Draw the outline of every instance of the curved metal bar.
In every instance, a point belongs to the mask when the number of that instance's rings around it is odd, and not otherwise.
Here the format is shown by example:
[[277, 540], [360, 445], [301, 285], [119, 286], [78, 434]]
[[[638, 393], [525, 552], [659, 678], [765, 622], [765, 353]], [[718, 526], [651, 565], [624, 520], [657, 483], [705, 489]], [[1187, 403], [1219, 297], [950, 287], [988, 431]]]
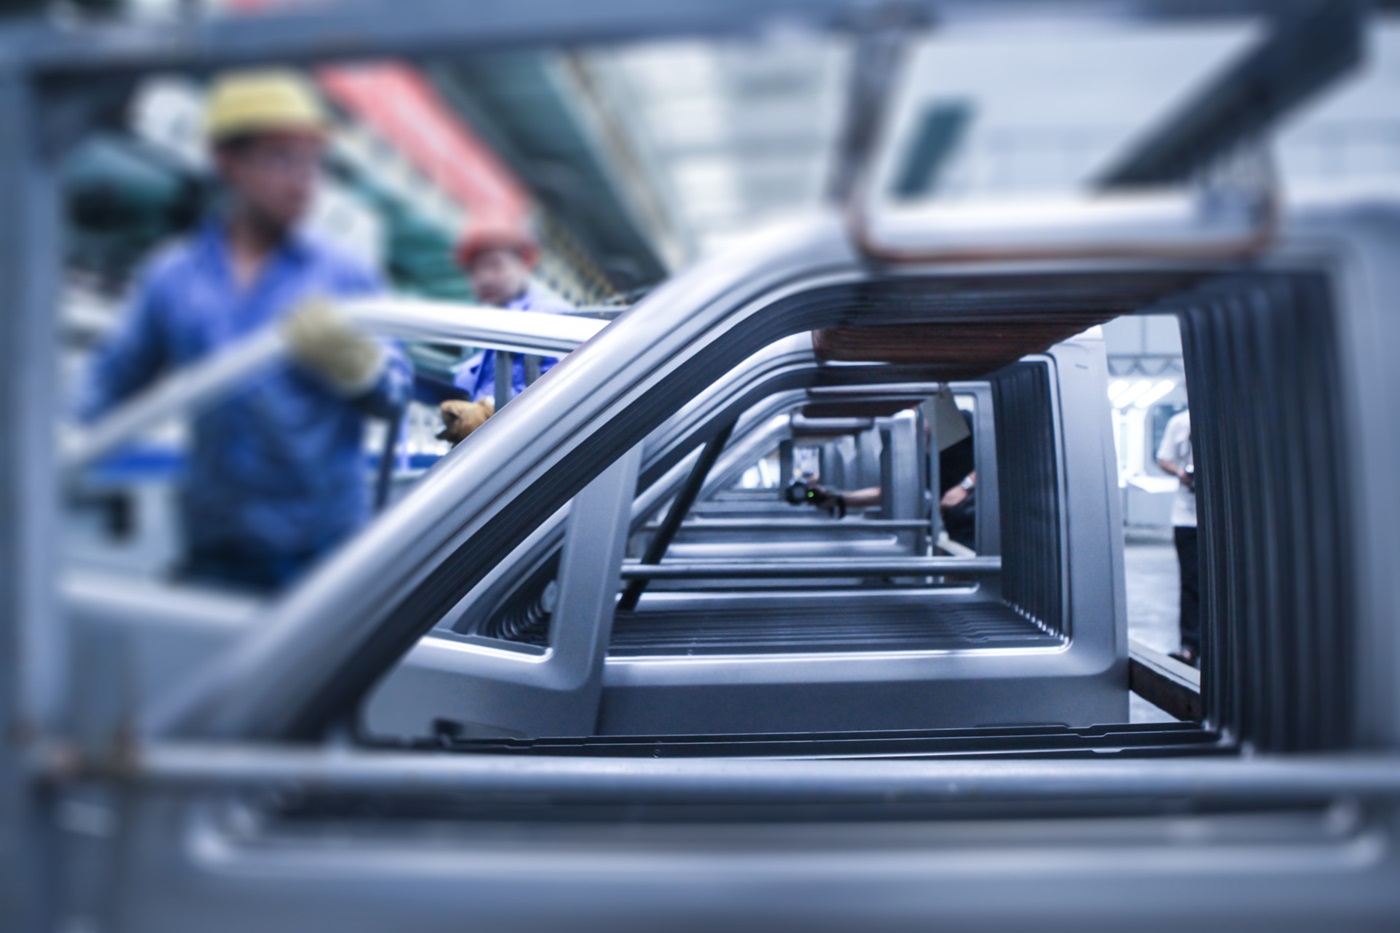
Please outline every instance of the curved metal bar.
[[878, 237], [863, 188], [858, 186], [845, 206], [848, 227], [853, 242], [864, 257], [878, 262], [894, 264], [1022, 262], [1100, 259], [1241, 260], [1266, 252], [1277, 236], [1280, 200], [1272, 186], [1251, 202], [1228, 203], [1215, 193], [1100, 195], [1089, 199], [944, 206], [886, 212], [881, 220], [894, 222], [894, 237]]

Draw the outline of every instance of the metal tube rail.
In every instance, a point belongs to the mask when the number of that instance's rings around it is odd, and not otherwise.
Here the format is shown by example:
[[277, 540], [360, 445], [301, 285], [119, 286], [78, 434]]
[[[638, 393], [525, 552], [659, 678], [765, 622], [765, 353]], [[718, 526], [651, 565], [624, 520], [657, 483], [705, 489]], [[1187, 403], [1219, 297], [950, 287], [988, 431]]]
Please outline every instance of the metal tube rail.
[[[889, 519], [862, 519], [840, 520], [815, 517], [808, 519], [780, 519], [704, 518], [685, 522], [679, 530], [686, 533], [697, 532], [759, 532], [816, 531], [824, 533], [857, 533], [911, 531], [926, 531], [929, 527], [929, 521]], [[648, 525], [641, 530], [654, 531], [656, 526]]]
[[[375, 334], [443, 343], [484, 346], [525, 353], [568, 354], [608, 324], [604, 320], [503, 310], [467, 304], [386, 298], [372, 298], [344, 302], [337, 306], [355, 325]], [[86, 467], [134, 436], [177, 414], [201, 409], [284, 358], [288, 350], [277, 327], [267, 327], [235, 343], [209, 359], [174, 372], [94, 424], [72, 434], [61, 443], [60, 469], [68, 473]]]
[[900, 382], [880, 385], [838, 386], [815, 386], [808, 390], [813, 401], [824, 401], [833, 399], [843, 401], [857, 400], [915, 399], [927, 398], [949, 387], [947, 382]]
[[785, 577], [789, 578], [864, 577], [887, 575], [911, 576], [930, 575], [965, 575], [988, 576], [1001, 572], [1001, 557], [956, 558], [916, 557], [912, 558], [864, 559], [821, 558], [760, 561], [728, 561], [710, 560], [678, 561], [655, 564], [627, 561], [622, 566], [622, 579], [713, 579]]
[[[27, 22], [4, 27], [28, 67], [42, 74], [72, 78], [98, 76], [107, 79], [187, 68], [204, 70], [272, 61], [294, 64], [391, 57], [422, 58], [525, 48], [562, 47], [680, 36], [753, 35], [758, 23], [806, 24], [817, 30], [847, 30], [870, 6], [857, 0], [766, 0], [760, 3], [696, 3], [660, 4], [638, 0], [598, 0], [586, 5], [549, 5], [546, 15], [539, 3], [488, 4], [464, 22], [459, 0], [415, 0], [392, 7], [398, 15], [384, 15], [384, 5], [361, 2], [245, 17], [211, 16], [90, 24]], [[1165, 22], [1214, 21], [1276, 11], [1278, 0], [1234, 0], [1230, 3], [1147, 0], [1132, 5], [1134, 18]], [[946, 29], [985, 22], [988, 9], [1010, 4], [976, 0], [919, 0], [902, 5], [920, 11]]]
[[560, 795], [572, 800], [723, 801], [870, 803], [977, 800], [1116, 799], [1181, 798], [1241, 802], [1354, 798], [1400, 800], [1400, 756], [1392, 754], [1280, 756], [1243, 759], [1057, 760], [822, 760], [530, 757], [339, 749], [329, 751], [254, 744], [157, 743], [118, 758], [85, 758], [72, 747], [52, 746], [39, 753], [37, 770], [51, 782], [113, 781], [152, 791], [175, 792], [251, 790], [300, 785], [313, 792], [358, 793], [412, 797], [451, 795]]
[[339, 303], [338, 308], [357, 325], [374, 333], [404, 339], [489, 347], [523, 354], [560, 355], [569, 353], [608, 325], [608, 321], [571, 315], [507, 310], [472, 304], [387, 297], [376, 297]]
[[801, 415], [793, 414], [791, 422], [791, 429], [794, 436], [819, 436], [852, 434], [873, 429], [875, 425], [875, 418], [808, 418]]
[[268, 328], [237, 342], [205, 362], [176, 371], [120, 406], [92, 425], [60, 432], [58, 461], [60, 472], [71, 473], [86, 467], [139, 434], [182, 412], [195, 411], [272, 366], [284, 356], [286, 349], [280, 333]]

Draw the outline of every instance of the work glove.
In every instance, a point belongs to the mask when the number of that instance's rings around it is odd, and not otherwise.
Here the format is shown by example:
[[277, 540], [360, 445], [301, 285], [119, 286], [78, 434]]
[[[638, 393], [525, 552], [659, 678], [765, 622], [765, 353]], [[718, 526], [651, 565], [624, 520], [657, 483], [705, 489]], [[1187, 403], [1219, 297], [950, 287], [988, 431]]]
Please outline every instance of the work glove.
[[282, 333], [296, 361], [323, 379], [340, 394], [348, 398], [355, 398], [369, 391], [377, 382], [386, 364], [386, 354], [379, 342], [355, 328], [329, 300], [315, 298], [305, 302], [281, 322]]
[[445, 428], [435, 436], [440, 440], [447, 440], [456, 445], [466, 438], [484, 423], [495, 411], [494, 403], [489, 397], [477, 402], [471, 402], [455, 399], [443, 401], [439, 407]]

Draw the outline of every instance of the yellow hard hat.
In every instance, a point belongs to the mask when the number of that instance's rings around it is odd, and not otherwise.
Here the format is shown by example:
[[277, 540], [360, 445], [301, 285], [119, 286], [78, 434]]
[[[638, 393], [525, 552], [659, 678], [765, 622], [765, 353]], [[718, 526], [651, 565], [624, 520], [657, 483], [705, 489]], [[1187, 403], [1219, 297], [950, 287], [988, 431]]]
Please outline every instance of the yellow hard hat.
[[308, 82], [295, 72], [283, 70], [260, 70], [230, 73], [217, 78], [210, 91], [206, 111], [205, 133], [208, 142], [217, 143], [241, 135], [277, 131], [299, 131], [323, 133], [328, 129], [326, 115], [316, 94]]

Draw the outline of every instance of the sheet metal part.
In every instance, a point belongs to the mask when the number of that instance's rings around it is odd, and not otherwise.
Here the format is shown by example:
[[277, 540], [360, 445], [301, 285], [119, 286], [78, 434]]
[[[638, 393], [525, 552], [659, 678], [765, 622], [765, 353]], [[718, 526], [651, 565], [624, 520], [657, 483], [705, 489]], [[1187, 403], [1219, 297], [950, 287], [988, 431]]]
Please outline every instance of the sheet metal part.
[[[825, 606], [786, 602], [780, 596], [748, 605], [697, 602], [689, 608], [666, 602], [649, 604], [635, 613], [617, 616], [609, 649], [609, 659], [642, 657], [691, 659], [701, 657], [730, 658], [741, 664], [759, 656], [799, 658], [841, 653], [853, 664], [868, 664], [896, 652], [929, 656], [1029, 650], [1063, 650], [1065, 640], [991, 597], [943, 594], [914, 603], [888, 601], [872, 590], [863, 605], [842, 605], [835, 597]], [[931, 664], [930, 677], [937, 677]]]

